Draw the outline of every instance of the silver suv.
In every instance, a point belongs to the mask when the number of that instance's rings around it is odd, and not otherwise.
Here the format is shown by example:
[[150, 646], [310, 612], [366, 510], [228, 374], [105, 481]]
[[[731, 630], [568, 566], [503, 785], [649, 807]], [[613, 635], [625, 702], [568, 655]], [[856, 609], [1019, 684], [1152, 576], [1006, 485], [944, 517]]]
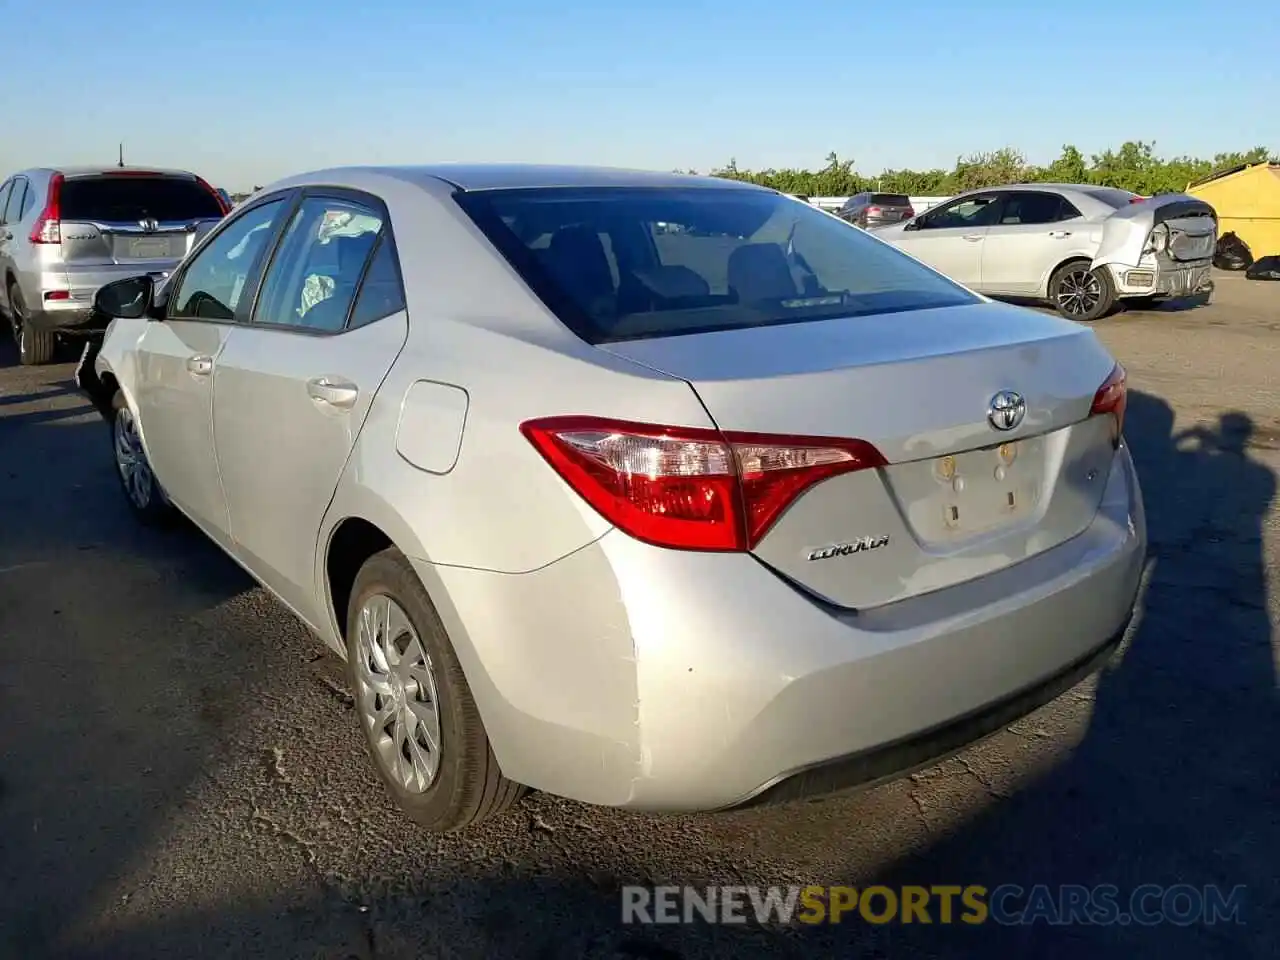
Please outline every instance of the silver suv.
[[230, 210], [229, 205], [213, 187], [191, 172], [123, 167], [39, 168], [21, 171], [0, 184], [0, 306], [10, 321], [23, 365], [49, 363], [59, 337], [99, 334], [107, 321], [91, 309], [96, 291], [106, 283], [138, 274], [166, 276], [204, 234]]

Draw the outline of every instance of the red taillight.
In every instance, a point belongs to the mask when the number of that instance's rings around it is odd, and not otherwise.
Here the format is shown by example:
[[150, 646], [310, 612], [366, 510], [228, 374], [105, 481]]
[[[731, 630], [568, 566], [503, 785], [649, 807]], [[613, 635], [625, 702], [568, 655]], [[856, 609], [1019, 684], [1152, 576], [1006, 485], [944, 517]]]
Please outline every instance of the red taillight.
[[60, 225], [60, 197], [64, 179], [63, 174], [54, 174], [50, 180], [46, 205], [34, 224], [28, 241], [35, 244], [61, 244]]
[[882, 209], [877, 206], [872, 206], [867, 209], [867, 216], [878, 216], [882, 213]]
[[43, 299], [46, 301], [65, 301], [70, 299], [70, 292], [66, 290], [56, 290], [43, 293]]
[[907, 220], [914, 218], [915, 214], [913, 207], [909, 206], [905, 209], [902, 219]]
[[586, 417], [561, 417], [527, 422], [520, 429], [558, 474], [608, 521], [635, 538], [664, 547], [712, 551], [746, 551], [753, 548], [787, 508], [808, 488], [830, 477], [887, 463], [872, 445], [860, 440], [781, 436], [630, 423]]
[[218, 191], [213, 188], [207, 181], [197, 176], [196, 181], [200, 186], [214, 196], [224, 217], [231, 209]]
[[1134, 204], [1144, 202], [1147, 198], [1139, 195], [1135, 195], [1130, 198], [1129, 203]]
[[1118, 446], [1122, 433], [1127, 400], [1126, 372], [1118, 362], [1106, 380], [1096, 392], [1090, 412], [1090, 416], [1105, 415], [1112, 415], [1114, 424], [1112, 435], [1112, 444]]

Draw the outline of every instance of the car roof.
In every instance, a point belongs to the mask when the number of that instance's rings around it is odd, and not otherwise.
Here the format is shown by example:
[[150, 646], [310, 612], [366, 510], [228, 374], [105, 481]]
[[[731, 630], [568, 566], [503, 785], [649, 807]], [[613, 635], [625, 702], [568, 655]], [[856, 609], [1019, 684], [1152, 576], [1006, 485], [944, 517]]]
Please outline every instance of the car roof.
[[358, 182], [370, 176], [388, 177], [429, 187], [445, 184], [466, 192], [513, 189], [619, 187], [654, 188], [741, 189], [775, 192], [752, 184], [715, 177], [596, 166], [513, 163], [441, 163], [420, 165], [340, 167], [300, 174], [279, 183], [296, 185], [337, 180]]
[[146, 166], [114, 165], [90, 165], [50, 166], [31, 168], [19, 173], [29, 173], [40, 172], [52, 174], [60, 174], [67, 178], [111, 174], [129, 173], [192, 178], [195, 174], [187, 170]]

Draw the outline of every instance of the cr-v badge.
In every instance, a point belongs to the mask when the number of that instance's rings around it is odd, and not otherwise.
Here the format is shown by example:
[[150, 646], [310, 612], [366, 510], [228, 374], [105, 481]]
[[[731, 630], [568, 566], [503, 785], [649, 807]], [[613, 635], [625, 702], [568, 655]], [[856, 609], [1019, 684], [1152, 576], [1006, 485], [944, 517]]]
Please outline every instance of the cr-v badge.
[[833, 544], [811, 550], [806, 557], [808, 561], [823, 560], [873, 550], [887, 545], [890, 539], [888, 535], [874, 537], [865, 536], [851, 542]]

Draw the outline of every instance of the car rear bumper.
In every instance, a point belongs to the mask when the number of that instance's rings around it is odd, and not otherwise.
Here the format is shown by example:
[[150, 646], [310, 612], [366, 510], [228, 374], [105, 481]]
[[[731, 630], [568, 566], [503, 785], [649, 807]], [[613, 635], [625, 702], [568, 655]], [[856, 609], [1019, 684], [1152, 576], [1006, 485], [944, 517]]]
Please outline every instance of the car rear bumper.
[[46, 300], [38, 309], [29, 304], [26, 321], [35, 329], [56, 331], [60, 333], [72, 335], [99, 335], [106, 329], [110, 319], [93, 310], [92, 305], [71, 301]]
[[1098, 516], [1083, 534], [1058, 547], [975, 581], [857, 613], [822, 606], [749, 556], [655, 549], [615, 531], [552, 565], [521, 576], [432, 566], [430, 580], [445, 587], [437, 605], [458, 652], [505, 775], [530, 786], [588, 802], [649, 810], [703, 810], [871, 782], [929, 763], [1040, 705], [1100, 663], [1125, 629], [1137, 598], [1147, 540], [1141, 495], [1127, 450], [1121, 449]]
[[1187, 261], [1175, 261], [1166, 257], [1148, 257], [1137, 267], [1113, 264], [1109, 265], [1119, 297], [1138, 296], [1145, 297], [1178, 298], [1211, 291], [1213, 287], [1211, 275], [1211, 260]]

